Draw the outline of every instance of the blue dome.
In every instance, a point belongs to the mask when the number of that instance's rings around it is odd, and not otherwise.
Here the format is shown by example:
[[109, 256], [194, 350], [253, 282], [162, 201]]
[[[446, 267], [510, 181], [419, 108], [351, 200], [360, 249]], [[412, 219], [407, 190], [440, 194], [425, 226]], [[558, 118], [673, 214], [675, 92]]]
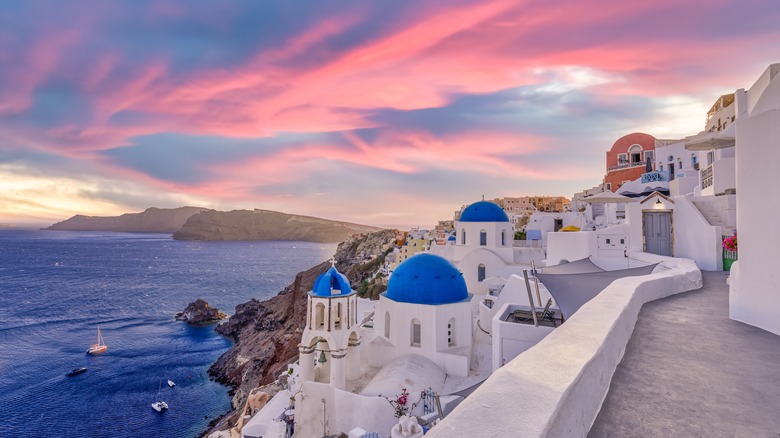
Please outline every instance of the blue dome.
[[465, 208], [460, 217], [459, 222], [509, 222], [509, 218], [503, 209], [498, 205], [492, 202], [483, 200], [474, 203]]
[[343, 296], [353, 293], [346, 276], [337, 271], [333, 266], [324, 273], [319, 276], [315, 281], [311, 295], [320, 297]]
[[441, 257], [427, 253], [421, 253], [409, 258], [398, 266], [389, 278], [388, 287], [385, 296], [393, 301], [417, 304], [426, 304], [430, 305], [454, 303], [468, 299], [468, 293], [465, 281], [461, 274], [453, 264]]

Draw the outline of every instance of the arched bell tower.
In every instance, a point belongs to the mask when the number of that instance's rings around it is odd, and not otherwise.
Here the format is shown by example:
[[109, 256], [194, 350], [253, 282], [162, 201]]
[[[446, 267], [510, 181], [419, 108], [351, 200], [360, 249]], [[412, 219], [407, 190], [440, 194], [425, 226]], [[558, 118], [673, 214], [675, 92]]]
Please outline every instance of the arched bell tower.
[[360, 343], [357, 324], [357, 294], [351, 288], [346, 276], [337, 271], [334, 265], [316, 279], [312, 290], [308, 295], [306, 324], [299, 349], [300, 355], [300, 376], [302, 381], [318, 381], [332, 384], [340, 389], [344, 389], [347, 378], [356, 379], [360, 376], [358, 347]]

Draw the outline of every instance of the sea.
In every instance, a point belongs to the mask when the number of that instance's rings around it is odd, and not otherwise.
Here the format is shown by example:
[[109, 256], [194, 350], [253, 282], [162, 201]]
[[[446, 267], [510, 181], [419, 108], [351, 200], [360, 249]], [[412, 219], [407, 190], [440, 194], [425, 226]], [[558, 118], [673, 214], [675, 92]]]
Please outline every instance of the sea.
[[[332, 257], [337, 245], [302, 242], [213, 242], [175, 241], [168, 234], [153, 234], [19, 230], [0, 230], [0, 437], [195, 437], [206, 431], [209, 422], [230, 409], [229, 389], [209, 379], [208, 367], [231, 346], [231, 341], [215, 332], [214, 325], [194, 326], [174, 320], [173, 316], [199, 297], [226, 313], [233, 314], [236, 305], [254, 298], [261, 300], [272, 297], [294, 280], [294, 275]], [[86, 355], [88, 346], [97, 341], [98, 326], [109, 349], [103, 355]], [[150, 407], [158, 397], [168, 403], [170, 409], [159, 414]], [[70, 377], [65, 374], [76, 367], [87, 367], [87, 372]], [[169, 379], [175, 382], [175, 388], [165, 384]]]

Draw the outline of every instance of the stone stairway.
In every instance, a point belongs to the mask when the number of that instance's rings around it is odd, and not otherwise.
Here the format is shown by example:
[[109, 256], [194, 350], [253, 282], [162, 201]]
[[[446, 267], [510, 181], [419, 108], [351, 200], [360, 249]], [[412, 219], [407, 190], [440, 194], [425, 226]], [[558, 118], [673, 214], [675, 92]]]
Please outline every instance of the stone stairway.
[[721, 230], [724, 235], [730, 235], [733, 233], [734, 227], [728, 225], [723, 212], [710, 202], [692, 201], [694, 205], [700, 212], [710, 225], [721, 227]]
[[697, 201], [693, 201], [694, 206], [698, 209], [710, 225], [717, 226], [726, 227], [726, 221], [722, 217], [720, 213], [717, 208], [708, 202]]

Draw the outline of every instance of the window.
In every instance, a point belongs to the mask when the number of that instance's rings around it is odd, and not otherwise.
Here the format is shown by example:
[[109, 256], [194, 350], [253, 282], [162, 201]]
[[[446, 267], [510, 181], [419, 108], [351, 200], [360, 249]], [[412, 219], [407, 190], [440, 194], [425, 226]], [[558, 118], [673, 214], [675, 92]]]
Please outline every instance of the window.
[[481, 230], [483, 231], [480, 231], [480, 246], [486, 246], [487, 242], [487, 234], [485, 230]]
[[707, 153], [707, 164], [708, 166], [713, 164], [714, 160], [714, 151], [710, 151], [708, 152]]
[[642, 156], [642, 147], [637, 144], [633, 144], [635, 145], [630, 146], [628, 150], [628, 153], [630, 157], [630, 162], [633, 163], [638, 163], [643, 161]]
[[504, 246], [506, 245], [506, 231], [504, 230], [502, 230], [501, 235], [501, 245]]
[[660, 171], [662, 172], [664, 171], [664, 167], [662, 163], [659, 167]]
[[324, 329], [324, 321], [325, 307], [323, 303], [318, 303], [315, 307], [315, 328], [320, 329]]
[[421, 347], [421, 322], [417, 319], [413, 319], [411, 323], [411, 340], [410, 345], [414, 347]]
[[606, 186], [606, 190], [611, 191], [612, 189], [612, 185], [611, 183], [607, 183]]
[[624, 153], [620, 153], [622, 154], [618, 154], [618, 165], [628, 164], [628, 155]]
[[386, 311], [385, 317], [384, 328], [384, 334], [385, 338], [390, 339], [390, 316], [389, 312]]
[[336, 316], [334, 324], [334, 328], [336, 329], [340, 329], [341, 328], [342, 308], [342, 302], [341, 304], [340, 302], [336, 304]]
[[465, 229], [462, 229], [461, 236], [462, 236], [461, 240], [461, 244], [466, 244], [466, 233]]
[[692, 153], [691, 156], [691, 164], [692, 168], [693, 166], [694, 168], [698, 161], [697, 155], [694, 153]]
[[479, 282], [483, 281], [486, 277], [486, 269], [484, 264], [480, 264], [478, 267], [478, 280]]
[[644, 151], [644, 160], [647, 161], [649, 157], [650, 162], [654, 161], [654, 151]]
[[448, 330], [448, 347], [452, 347], [456, 346], [455, 329], [455, 320], [454, 318], [450, 318], [447, 328]]

